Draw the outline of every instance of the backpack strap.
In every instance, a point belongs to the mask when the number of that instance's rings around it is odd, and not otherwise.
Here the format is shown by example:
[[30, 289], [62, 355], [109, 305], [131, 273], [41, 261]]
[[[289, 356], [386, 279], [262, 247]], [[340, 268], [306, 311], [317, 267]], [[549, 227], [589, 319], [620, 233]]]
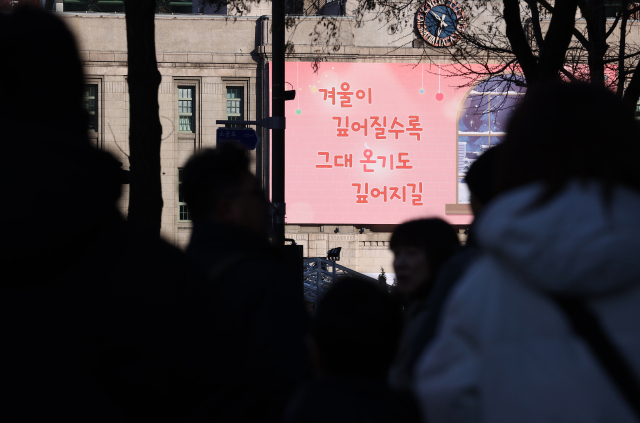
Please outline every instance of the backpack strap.
[[633, 368], [619, 350], [611, 341], [602, 327], [596, 315], [580, 300], [554, 296], [554, 300], [571, 324], [574, 331], [587, 345], [597, 359], [600, 365], [606, 372], [633, 411], [638, 421], [640, 421], [640, 384], [634, 374]]

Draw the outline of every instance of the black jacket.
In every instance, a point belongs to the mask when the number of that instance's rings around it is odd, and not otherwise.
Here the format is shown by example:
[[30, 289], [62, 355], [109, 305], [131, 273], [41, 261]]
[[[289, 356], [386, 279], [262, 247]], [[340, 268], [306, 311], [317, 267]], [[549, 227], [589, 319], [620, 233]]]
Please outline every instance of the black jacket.
[[218, 346], [211, 358], [207, 376], [214, 388], [208, 400], [200, 410], [200, 415], [208, 416], [215, 422], [257, 422], [278, 420], [285, 402], [298, 383], [308, 378], [310, 373], [305, 341], [309, 328], [309, 320], [298, 283], [286, 272], [280, 259], [267, 240], [241, 228], [206, 222], [194, 223], [192, 237], [187, 252], [209, 275], [209, 281], [198, 290], [209, 305], [209, 311], [216, 328], [213, 335]]
[[[64, 271], [49, 278], [27, 279], [21, 283], [3, 287], [0, 302], [3, 332], [3, 416], [14, 414], [27, 421], [106, 422], [182, 421], [204, 399], [207, 390], [202, 378], [205, 363], [204, 352], [212, 348], [206, 335], [210, 331], [198, 299], [189, 289], [199, 277], [182, 253], [164, 242], [137, 231], [119, 218], [113, 218], [94, 236], [83, 244], [83, 252], [72, 258]], [[42, 258], [32, 266], [47, 269], [48, 259]]]
[[336, 377], [332, 377], [322, 380], [311, 382], [300, 388], [288, 405], [283, 423], [418, 423], [420, 420], [418, 407], [413, 397], [409, 393], [393, 391], [381, 382], [356, 378]]
[[179, 250], [125, 222], [115, 208], [121, 190], [119, 164], [113, 157], [92, 147], [86, 139], [32, 122], [28, 128], [18, 125], [4, 125], [0, 136], [8, 156], [15, 158], [0, 170], [5, 179], [12, 180], [5, 193], [12, 203], [0, 212], [5, 224], [0, 260], [3, 276], [0, 280], [0, 328], [3, 360], [0, 368], [1, 406], [3, 421], [51, 422], [178, 421], [203, 399], [206, 389], [203, 385], [204, 352], [211, 349], [203, 308], [189, 287], [204, 277]]

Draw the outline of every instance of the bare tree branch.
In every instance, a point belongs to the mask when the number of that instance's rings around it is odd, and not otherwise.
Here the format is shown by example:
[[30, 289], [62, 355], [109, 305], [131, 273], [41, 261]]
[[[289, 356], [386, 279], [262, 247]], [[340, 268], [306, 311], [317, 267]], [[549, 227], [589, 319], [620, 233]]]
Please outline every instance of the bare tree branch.
[[[633, 53], [625, 55], [622, 57], [625, 61], [628, 59], [640, 56], [640, 50]], [[616, 63], [619, 63], [619, 57], [615, 58], [614, 58], [603, 60], [604, 65], [605, 64]], [[633, 71], [632, 71], [628, 73], [633, 73]], [[627, 67], [626, 65], [625, 68]]]
[[575, 16], [577, 8], [577, 0], [566, 0], [561, 2], [557, 2], [544, 42], [544, 47], [541, 51], [540, 59], [539, 80], [543, 82], [554, 80], [558, 78], [558, 72], [564, 65], [566, 51], [570, 44], [575, 23]]
[[580, 0], [580, 7], [582, 14], [586, 21], [588, 34], [590, 43], [588, 48], [589, 52], [588, 61], [590, 72], [590, 82], [599, 85], [604, 85], [604, 66], [603, 59], [608, 47], [605, 36], [606, 32], [606, 16], [604, 2], [601, 0]]
[[532, 13], [531, 20], [534, 35], [537, 46], [542, 47], [543, 45], [543, 37], [541, 28], [540, 23], [540, 17], [536, 0], [528, 0], [527, 2]]
[[534, 84], [537, 82], [538, 64], [527, 41], [522, 25], [520, 11], [519, 0], [504, 0], [504, 16], [506, 27], [506, 34], [509, 40], [513, 52], [519, 60], [519, 63], [529, 84]]
[[579, 80], [570, 72], [566, 69], [565, 68], [561, 68], [560, 71], [564, 76], [572, 82], [578, 82]]
[[618, 13], [616, 16], [614, 21], [610, 27], [607, 31], [605, 35], [605, 39], [609, 39], [608, 38], [614, 31], [617, 26], [617, 25], [621, 18], [622, 14]]
[[[446, 57], [449, 62], [454, 64], [448, 76], [462, 77], [468, 87], [484, 79], [497, 77], [506, 78], [508, 73], [523, 72], [527, 86], [533, 86], [544, 78], [589, 82], [603, 85], [615, 91], [622, 93], [640, 59], [640, 44], [628, 35], [635, 25], [629, 17], [625, 29], [621, 32], [622, 15], [640, 12], [640, 6], [630, 6], [631, 0], [625, 0], [615, 15], [608, 15], [607, 0], [578, 0], [568, 1], [534, 0], [497, 2], [485, 0], [464, 3], [468, 23], [467, 30], [456, 45], [441, 49], [425, 48], [421, 61], [434, 63], [433, 57]], [[397, 4], [392, 0], [357, 0], [362, 5], [367, 4], [372, 8], [382, 8], [374, 15], [382, 19], [398, 16], [397, 11], [401, 9], [407, 14], [412, 14], [422, 1], [399, 0]], [[607, 44], [607, 39], [611, 34], [615, 35], [616, 43]], [[612, 24], [608, 24], [607, 18], [616, 17]], [[622, 46], [617, 43], [621, 37], [624, 41]], [[620, 47], [624, 47], [624, 51], [620, 54]], [[545, 47], [553, 48], [546, 52]]]
[[[573, 36], [582, 44], [584, 48], [588, 48], [589, 41], [588, 43], [588, 41], [575, 27], [573, 31]], [[555, 9], [545, 0], [538, 0], [538, 3], [542, 5], [548, 12], [553, 14]]]
[[623, 71], [618, 73], [618, 78], [616, 94], [618, 98], [622, 98], [626, 77], [624, 73], [625, 52], [626, 46], [626, 32], [627, 22], [629, 15], [625, 13], [618, 14], [618, 18], [621, 14], [622, 18], [620, 28], [620, 39], [618, 53], [618, 69]]

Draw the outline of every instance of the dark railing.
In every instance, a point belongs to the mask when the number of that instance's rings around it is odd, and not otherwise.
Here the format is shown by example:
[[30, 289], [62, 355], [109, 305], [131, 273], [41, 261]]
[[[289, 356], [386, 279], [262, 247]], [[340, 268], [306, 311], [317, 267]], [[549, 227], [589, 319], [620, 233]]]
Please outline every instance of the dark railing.
[[362, 279], [369, 280], [374, 283], [379, 282], [375, 279], [338, 264], [334, 260], [330, 260], [320, 257], [315, 258], [305, 258], [303, 261], [304, 270], [303, 275], [303, 288], [305, 301], [316, 304], [337, 278], [342, 276], [357, 277]]

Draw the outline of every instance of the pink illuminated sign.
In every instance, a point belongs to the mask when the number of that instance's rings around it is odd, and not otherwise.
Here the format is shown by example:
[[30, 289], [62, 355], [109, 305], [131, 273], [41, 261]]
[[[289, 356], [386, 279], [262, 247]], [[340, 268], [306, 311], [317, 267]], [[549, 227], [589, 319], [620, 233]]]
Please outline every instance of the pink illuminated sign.
[[286, 67], [286, 81], [296, 89], [296, 100], [286, 102], [286, 185], [287, 223], [364, 224], [396, 224], [412, 219], [434, 216], [441, 217], [454, 224], [468, 224], [472, 217], [467, 215], [445, 215], [445, 205], [458, 203], [459, 164], [458, 127], [459, 112], [467, 90], [454, 88], [465, 81], [439, 78], [438, 65], [320, 63], [316, 73], [310, 63], [287, 62]]

